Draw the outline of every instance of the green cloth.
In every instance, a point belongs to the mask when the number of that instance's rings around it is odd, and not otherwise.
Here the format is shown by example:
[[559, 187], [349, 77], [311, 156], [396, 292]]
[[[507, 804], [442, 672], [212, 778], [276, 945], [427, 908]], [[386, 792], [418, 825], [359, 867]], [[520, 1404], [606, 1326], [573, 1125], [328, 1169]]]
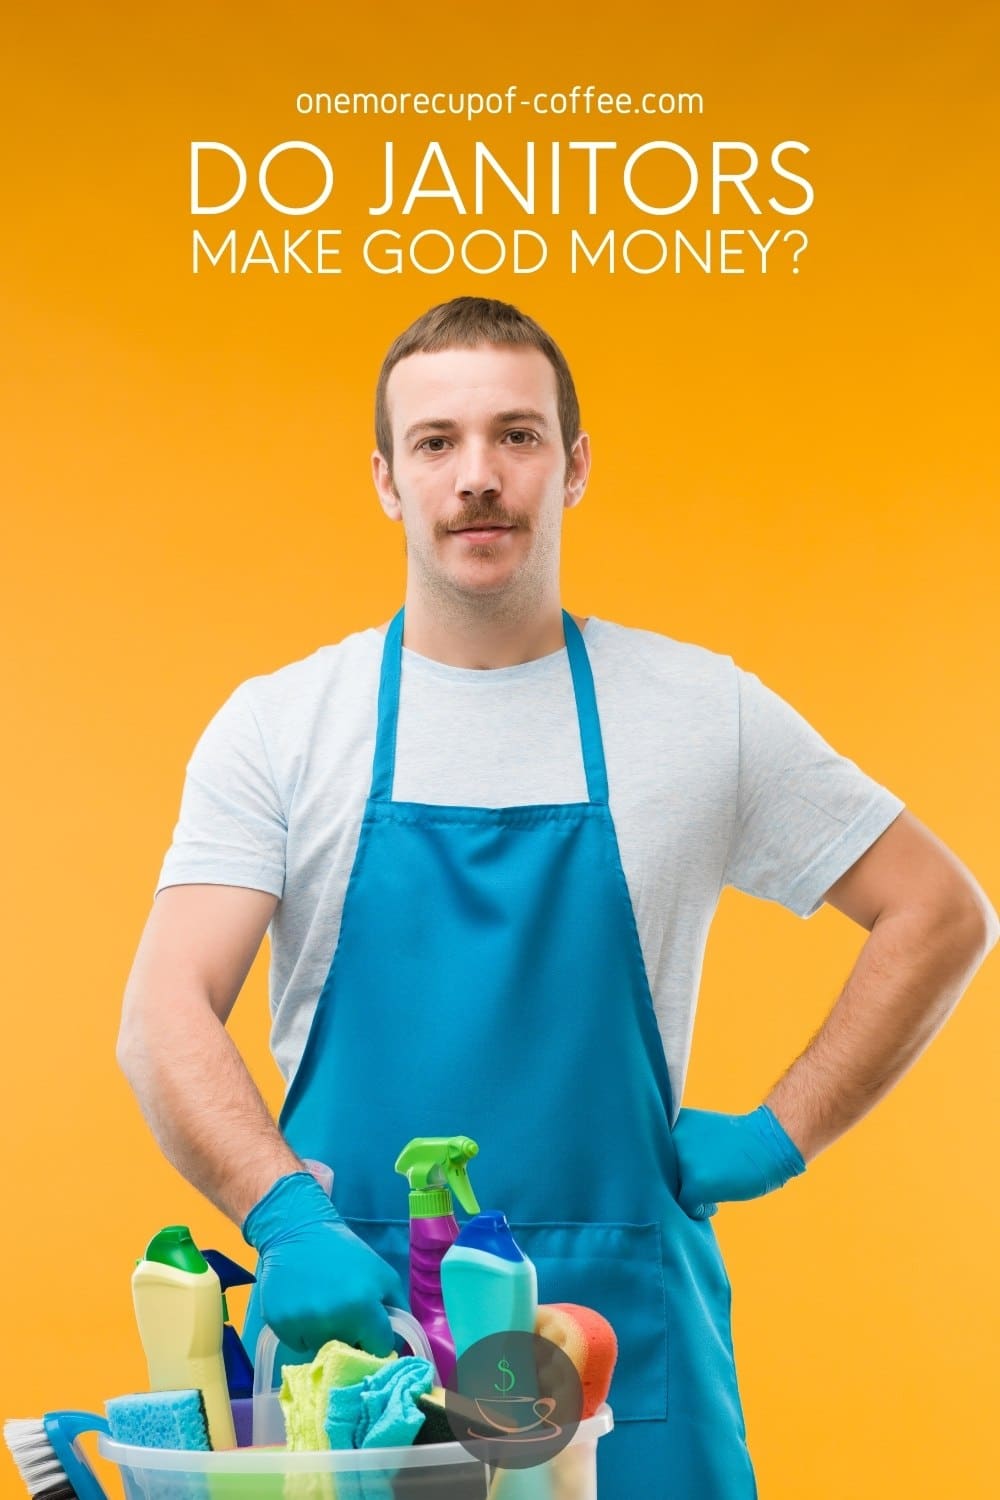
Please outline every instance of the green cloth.
[[283, 1365], [279, 1402], [284, 1416], [288, 1450], [293, 1451], [329, 1450], [330, 1444], [324, 1429], [331, 1390], [357, 1384], [398, 1357], [394, 1352], [385, 1357], [378, 1357], [333, 1339], [322, 1347], [311, 1364]]

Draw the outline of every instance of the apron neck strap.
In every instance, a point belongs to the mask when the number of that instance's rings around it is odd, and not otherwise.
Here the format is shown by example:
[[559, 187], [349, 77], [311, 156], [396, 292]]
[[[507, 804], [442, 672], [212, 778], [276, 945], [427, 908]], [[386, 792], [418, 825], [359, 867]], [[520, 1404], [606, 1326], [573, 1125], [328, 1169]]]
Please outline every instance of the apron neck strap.
[[[589, 801], [598, 804], [608, 804], [608, 788], [606, 768], [592, 672], [582, 634], [569, 614], [563, 610], [564, 632], [573, 685]], [[371, 799], [381, 802], [391, 801], [394, 776], [401, 672], [404, 613], [402, 607], [390, 622], [383, 646], [378, 702], [376, 738], [371, 789]]]
[[593, 677], [588, 655], [581, 632], [570, 614], [563, 610], [564, 631], [573, 683], [589, 802], [606, 805], [609, 799], [607, 774]]
[[375, 802], [391, 802], [395, 763], [398, 716], [404, 612], [401, 607], [390, 623], [385, 637], [382, 656], [378, 701], [376, 737], [370, 795]]

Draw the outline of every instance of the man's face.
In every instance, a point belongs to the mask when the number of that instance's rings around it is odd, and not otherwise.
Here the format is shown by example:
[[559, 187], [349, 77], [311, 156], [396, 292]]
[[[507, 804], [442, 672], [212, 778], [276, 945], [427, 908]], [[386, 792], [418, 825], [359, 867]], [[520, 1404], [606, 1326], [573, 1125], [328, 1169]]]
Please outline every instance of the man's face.
[[483, 346], [410, 355], [395, 365], [388, 380], [387, 401], [393, 436], [392, 471], [381, 453], [373, 454], [374, 478], [385, 513], [404, 524], [411, 584], [438, 595], [494, 595], [522, 588], [527, 597], [557, 580], [562, 512], [581, 498], [590, 466], [587, 436], [580, 435], [568, 466], [558, 419], [556, 375], [547, 358], [536, 349]]

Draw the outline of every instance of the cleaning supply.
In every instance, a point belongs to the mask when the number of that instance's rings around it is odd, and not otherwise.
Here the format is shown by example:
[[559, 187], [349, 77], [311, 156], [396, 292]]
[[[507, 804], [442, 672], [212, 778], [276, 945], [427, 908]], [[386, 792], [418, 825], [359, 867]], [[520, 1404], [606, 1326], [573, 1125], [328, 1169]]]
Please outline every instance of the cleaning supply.
[[434, 1382], [433, 1366], [427, 1361], [408, 1356], [384, 1365], [357, 1384], [330, 1390], [324, 1429], [330, 1448], [360, 1448], [410, 1446], [425, 1421], [417, 1405], [417, 1398], [428, 1393]]
[[52, 1411], [40, 1419], [12, 1419], [4, 1422], [4, 1439], [32, 1500], [108, 1500], [107, 1495], [79, 1446], [78, 1437], [87, 1432], [109, 1433], [106, 1419], [92, 1413], [75, 1410]]
[[337, 1388], [356, 1385], [386, 1365], [399, 1360], [395, 1352], [385, 1357], [374, 1356], [333, 1339], [323, 1347], [309, 1365], [286, 1365], [283, 1369], [279, 1400], [285, 1423], [288, 1450], [294, 1452], [323, 1450], [330, 1446], [324, 1430], [331, 1391]]
[[[370, 1500], [372, 1488], [381, 1484], [385, 1495], [396, 1500], [485, 1500], [491, 1471], [453, 1441], [439, 1445], [359, 1450], [328, 1450], [305, 1454], [288, 1452], [283, 1448], [257, 1448], [216, 1452], [173, 1452], [120, 1444], [104, 1434], [97, 1440], [100, 1457], [118, 1467], [127, 1500], [186, 1500], [193, 1484], [199, 1480], [208, 1487], [208, 1500], [299, 1500], [306, 1492], [314, 1500], [317, 1486], [324, 1480], [339, 1500], [355, 1500], [359, 1493]], [[596, 1465], [598, 1443], [613, 1429], [612, 1414], [607, 1408], [578, 1427], [570, 1444], [547, 1466], [558, 1483], [552, 1500], [597, 1500]], [[568, 1489], [560, 1483], [567, 1459], [579, 1453], [581, 1464], [573, 1466], [575, 1483]]]
[[535, 1322], [535, 1333], [564, 1351], [572, 1362], [580, 1378], [582, 1389], [581, 1420], [592, 1416], [607, 1399], [618, 1351], [617, 1341], [613, 1328], [606, 1318], [591, 1308], [574, 1304], [539, 1304]]
[[[343, 1386], [356, 1386], [364, 1377], [397, 1360], [395, 1353], [385, 1357], [371, 1355], [333, 1339], [321, 1349], [309, 1365], [284, 1365], [279, 1400], [287, 1438], [287, 1452], [296, 1454], [328, 1450], [330, 1445], [325, 1428], [330, 1399], [334, 1390]], [[350, 1495], [342, 1496], [340, 1483], [330, 1475], [322, 1474], [289, 1475], [286, 1479], [283, 1500], [352, 1500]]]
[[106, 1401], [105, 1407], [110, 1435], [116, 1442], [144, 1447], [188, 1451], [211, 1451], [206, 1413], [202, 1394], [198, 1389], [173, 1391], [161, 1391], [115, 1397]]
[[319, 1184], [328, 1198], [332, 1200], [334, 1181], [334, 1173], [332, 1168], [325, 1163], [309, 1158], [303, 1158], [303, 1165], [316, 1180]]
[[[273, 1388], [275, 1363], [280, 1351], [279, 1341], [271, 1328], [263, 1328], [258, 1339], [255, 1358], [252, 1437], [254, 1445], [285, 1442], [286, 1428], [280, 1396]], [[405, 1343], [415, 1356], [425, 1359], [433, 1366], [431, 1347], [422, 1328], [410, 1312], [390, 1306], [387, 1310], [391, 1331]], [[344, 1364], [330, 1374], [341, 1385], [358, 1381], [384, 1359], [335, 1341], [324, 1347], [328, 1357], [330, 1346], [342, 1353]], [[298, 1372], [310, 1370], [310, 1366], [291, 1363], [282, 1366], [281, 1372], [288, 1399], [295, 1400], [301, 1392], [309, 1389], [309, 1376]], [[359, 1366], [356, 1362], [360, 1354], [362, 1360], [375, 1359], [376, 1365]], [[318, 1421], [322, 1421], [322, 1409], [318, 1409]]]
[[466, 1437], [471, 1424], [482, 1419], [474, 1400], [462, 1396], [453, 1388], [446, 1389], [441, 1386], [432, 1386], [430, 1390], [416, 1398], [416, 1405], [424, 1419], [422, 1427], [418, 1430], [413, 1440], [415, 1446], [455, 1442], [459, 1430]]
[[533, 1333], [537, 1306], [537, 1278], [534, 1266], [517, 1246], [505, 1215], [497, 1210], [480, 1213], [465, 1224], [442, 1259], [440, 1273], [444, 1306], [458, 1360], [474, 1342], [489, 1336], [507, 1332]]
[[165, 1227], [152, 1239], [132, 1275], [132, 1292], [137, 1322], [149, 1370], [151, 1391], [199, 1390], [203, 1397], [212, 1449], [235, 1448], [236, 1442], [223, 1356], [223, 1298], [219, 1277], [197, 1249], [186, 1225]]
[[446, 1405], [446, 1393], [443, 1386], [434, 1386], [425, 1394], [418, 1397], [416, 1404], [424, 1419], [423, 1425], [417, 1432], [414, 1439], [416, 1445], [444, 1443], [454, 1441], [454, 1433], [452, 1429]]
[[[537, 1312], [537, 1277], [534, 1265], [517, 1246], [504, 1213], [489, 1210], [468, 1221], [441, 1262], [441, 1279], [445, 1310], [455, 1342], [458, 1394], [476, 1399], [489, 1394], [466, 1379], [461, 1366], [462, 1355], [482, 1338], [509, 1333], [533, 1334]], [[490, 1492], [502, 1481], [503, 1500], [552, 1500], [552, 1477], [546, 1467], [497, 1469]], [[530, 1383], [535, 1373], [523, 1371], [523, 1358], [514, 1360], [522, 1368], [519, 1394], [539, 1393]]]
[[254, 1284], [254, 1274], [231, 1259], [223, 1253], [213, 1249], [202, 1249], [202, 1255], [219, 1277], [223, 1301], [223, 1330], [222, 1353], [237, 1446], [249, 1446], [252, 1440], [252, 1422], [253, 1364], [236, 1329], [230, 1321], [227, 1293], [231, 1288]]
[[[420, 1396], [431, 1389], [434, 1378], [433, 1367], [428, 1361], [408, 1356], [386, 1365], [357, 1384], [330, 1390], [325, 1432], [331, 1450], [358, 1449], [398, 1449], [411, 1446], [425, 1419], [416, 1403]], [[393, 1500], [398, 1488], [390, 1474], [367, 1474], [363, 1471], [355, 1476], [337, 1476], [335, 1500]], [[299, 1496], [287, 1497], [283, 1500], [300, 1500]]]
[[223, 1329], [222, 1352], [230, 1400], [251, 1397], [253, 1386], [253, 1365], [236, 1329], [230, 1321], [227, 1294], [231, 1288], [252, 1285], [256, 1278], [252, 1272], [241, 1266], [223, 1253], [213, 1249], [202, 1249], [201, 1254], [218, 1276], [222, 1293]]
[[[110, 1437], [114, 1442], [151, 1452], [162, 1451], [172, 1453], [206, 1453], [212, 1451], [203, 1396], [199, 1389], [172, 1391], [157, 1391], [111, 1398], [105, 1404]], [[210, 1483], [203, 1474], [188, 1476], [174, 1485], [169, 1478], [154, 1477], [143, 1491], [143, 1500], [215, 1500]]]
[[452, 1191], [468, 1214], [480, 1211], [467, 1172], [467, 1162], [479, 1153], [477, 1143], [464, 1135], [445, 1138], [416, 1138], [410, 1141], [396, 1160], [395, 1170], [406, 1176], [409, 1184], [410, 1244], [410, 1266], [409, 1277], [411, 1310], [428, 1335], [440, 1380], [446, 1385], [452, 1378], [455, 1362], [455, 1345], [445, 1312], [441, 1286], [441, 1261], [458, 1236], [459, 1228], [453, 1212]]

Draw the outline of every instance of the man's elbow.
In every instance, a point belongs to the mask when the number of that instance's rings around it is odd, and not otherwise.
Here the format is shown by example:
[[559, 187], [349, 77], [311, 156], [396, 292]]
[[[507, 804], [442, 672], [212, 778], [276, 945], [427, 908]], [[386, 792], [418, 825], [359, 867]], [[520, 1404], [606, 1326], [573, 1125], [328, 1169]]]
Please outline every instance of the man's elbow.
[[138, 1030], [136, 1022], [136, 1006], [127, 993], [123, 1005], [116, 1043], [115, 1056], [117, 1065], [130, 1083], [133, 1075], [139, 1048]]
[[126, 988], [115, 1049], [116, 1063], [134, 1090], [156, 1040], [151, 1034], [150, 1020], [152, 1008], [148, 997], [133, 980]]
[[980, 886], [971, 876], [966, 876], [942, 905], [937, 926], [939, 932], [948, 938], [956, 950], [960, 951], [973, 970], [979, 967], [1000, 938], [1000, 917]]
[[972, 939], [976, 944], [980, 963], [984, 960], [1000, 939], [1000, 916], [980, 888], [976, 885], [974, 894], [973, 907], [969, 920]]
[[967, 871], [947, 871], [947, 879], [938, 881], [933, 887], [900, 893], [895, 900], [886, 903], [876, 921], [906, 934], [906, 944], [938, 955], [938, 960], [956, 972], [964, 972], [968, 978], [977, 970], [1000, 938], [1000, 918], [980, 886]]

